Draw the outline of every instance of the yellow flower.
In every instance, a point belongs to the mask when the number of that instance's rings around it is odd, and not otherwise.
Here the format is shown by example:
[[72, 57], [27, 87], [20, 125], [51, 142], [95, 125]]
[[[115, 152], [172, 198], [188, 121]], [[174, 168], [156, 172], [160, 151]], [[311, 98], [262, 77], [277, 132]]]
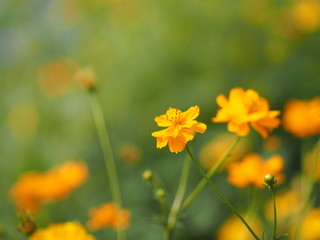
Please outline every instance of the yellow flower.
[[93, 90], [96, 84], [96, 80], [95, 75], [92, 69], [87, 67], [86, 68], [78, 70], [75, 75], [75, 81], [79, 83], [83, 88], [87, 90]]
[[39, 206], [43, 203], [48, 202], [60, 199], [67, 196], [71, 191], [80, 185], [86, 180], [88, 173], [87, 167], [84, 163], [72, 161], [68, 161], [57, 167], [47, 172], [43, 173], [27, 173], [22, 175], [18, 180], [11, 190], [11, 196], [17, 208], [21, 211], [25, 211], [33, 213], [37, 213]]
[[245, 187], [250, 184], [252, 184], [259, 188], [263, 187], [264, 180], [264, 176], [269, 173], [275, 176], [275, 180], [279, 178], [280, 182], [284, 180], [281, 172], [284, 166], [284, 162], [282, 157], [278, 155], [274, 155], [270, 158], [264, 162], [260, 155], [254, 153], [250, 153], [245, 156], [242, 161], [238, 162], [231, 163], [227, 168], [228, 172], [228, 181], [235, 186], [240, 187]]
[[[203, 166], [207, 169], [209, 169], [215, 165], [217, 164], [217, 162], [223, 155], [234, 141], [235, 137], [235, 136], [229, 133], [224, 133], [217, 136], [213, 139], [204, 145], [200, 152], [200, 161]], [[237, 160], [238, 159], [243, 157], [250, 147], [248, 141], [244, 140], [240, 141], [233, 151], [231, 156], [229, 156], [221, 167], [221, 170], [225, 168], [228, 164]]]
[[[220, 228], [218, 229], [217, 236], [217, 240], [249, 240], [254, 239], [254, 238], [245, 226], [237, 217], [233, 216], [232, 216], [224, 222]], [[262, 231], [262, 226], [260, 222], [255, 220], [254, 222], [252, 219], [246, 219], [246, 221], [248, 221], [250, 226], [258, 235], [259, 236]]]
[[283, 121], [283, 125], [286, 130], [296, 136], [302, 138], [308, 137], [313, 135], [320, 134], [320, 97], [316, 97], [310, 100], [292, 100], [287, 103], [284, 108]]
[[312, 32], [316, 30], [320, 27], [320, 4], [318, 0], [302, 0], [295, 4], [291, 11], [292, 19], [294, 26], [299, 30], [303, 32]]
[[129, 224], [130, 214], [129, 210], [119, 208], [115, 203], [106, 203], [96, 208], [91, 209], [89, 213], [91, 219], [87, 222], [87, 226], [91, 231], [95, 231], [100, 229], [104, 227], [123, 228], [127, 228]]
[[318, 207], [313, 209], [304, 217], [304, 218], [301, 225], [301, 239], [306, 240], [316, 240], [320, 239], [320, 207]]
[[263, 138], [266, 138], [271, 131], [275, 128], [279, 126], [280, 121], [277, 117], [280, 113], [280, 111], [269, 111], [269, 105], [266, 99], [260, 97], [258, 93], [250, 89], [245, 91], [241, 88], [235, 88], [230, 91], [229, 98], [228, 100], [224, 95], [219, 95], [216, 100], [221, 109], [217, 112], [217, 116], [211, 119], [214, 122], [228, 122], [228, 130], [235, 133], [240, 136], [246, 136], [250, 131], [249, 122], [253, 128], [261, 134]]
[[[277, 215], [279, 223], [283, 223], [282, 224], [287, 222], [288, 218], [292, 217], [300, 211], [302, 206], [302, 199], [300, 195], [302, 194], [296, 190], [287, 190], [277, 193], [276, 198]], [[271, 220], [273, 219], [273, 202], [271, 198], [267, 203], [265, 209], [266, 216]]]
[[42, 229], [39, 229], [33, 234], [29, 237], [29, 240], [96, 240], [93, 236], [88, 234], [85, 229], [81, 224], [74, 222], [67, 222], [65, 223], [60, 223], [52, 224], [46, 228]]
[[177, 109], [173, 108], [169, 108], [165, 114], [155, 118], [156, 123], [161, 127], [167, 127], [166, 129], [159, 131], [153, 132], [152, 136], [157, 138], [157, 148], [163, 148], [168, 144], [171, 152], [177, 153], [183, 151], [186, 145], [186, 143], [194, 138], [194, 132], [204, 133], [207, 128], [205, 124], [198, 122], [194, 119], [198, 117], [200, 111], [198, 106], [193, 106], [195, 107], [190, 107], [187, 111], [183, 112]]

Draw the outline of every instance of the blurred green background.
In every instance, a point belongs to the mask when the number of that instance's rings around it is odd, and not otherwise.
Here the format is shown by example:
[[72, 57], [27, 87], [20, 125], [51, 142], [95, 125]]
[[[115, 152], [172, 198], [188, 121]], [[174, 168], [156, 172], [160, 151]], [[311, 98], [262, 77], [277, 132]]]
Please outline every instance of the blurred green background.
[[[69, 159], [84, 159], [90, 168], [90, 179], [70, 195], [67, 199], [45, 205], [38, 219], [40, 227], [49, 223], [73, 220], [86, 222], [88, 208], [111, 200], [100, 147], [86, 93], [72, 81], [72, 74], [75, 68], [89, 66], [95, 70], [99, 85], [98, 90], [119, 169], [124, 206], [132, 212], [131, 226], [128, 232], [128, 239], [161, 239], [161, 225], [154, 220], [159, 211], [149, 186], [140, 178], [143, 170], [150, 168], [161, 176], [167, 188], [169, 201], [173, 199], [185, 153], [171, 154], [168, 149], [157, 150], [151, 132], [158, 130], [153, 118], [165, 112], [169, 106], [186, 111], [190, 106], [199, 105], [201, 110], [198, 120], [208, 125], [208, 131], [203, 135], [198, 135], [192, 145], [197, 156], [202, 145], [219, 133], [226, 131], [225, 124], [213, 124], [210, 120], [216, 113], [217, 107], [215, 100], [218, 94], [227, 94], [232, 87], [252, 88], [269, 100], [272, 110], [281, 110], [286, 101], [293, 98], [306, 99], [319, 95], [320, 57], [320, 2], [316, 0], [307, 0], [307, 7], [299, 8], [300, 2], [289, 0], [277, 1], [257, 0], [222, 1], [212, 0], [67, 0], [0, 0], [0, 70], [1, 76], [0, 97], [0, 224], [3, 230], [0, 239], [26, 239], [16, 229], [17, 219], [8, 191], [21, 173], [33, 170], [44, 171]], [[209, 189], [205, 189], [184, 214], [184, 224], [179, 224], [176, 239], [214, 239], [215, 231], [230, 213]], [[286, 174], [290, 180], [298, 171], [302, 142], [279, 128], [275, 132], [283, 141], [280, 153], [286, 158]], [[214, 178], [230, 199], [236, 200], [244, 192], [229, 186], [224, 173]], [[129, 144], [141, 151], [141, 160], [134, 164], [126, 161], [121, 152]], [[261, 153], [262, 140], [256, 132], [248, 137], [254, 142], [252, 150]], [[114, 233], [110, 230], [101, 230], [94, 235], [99, 239], [113, 239]], [[193, 187], [200, 178], [199, 173], [192, 169], [189, 189]], [[245, 210], [248, 199], [237, 205]], [[306, 145], [314, 143], [314, 139], [308, 139]]]

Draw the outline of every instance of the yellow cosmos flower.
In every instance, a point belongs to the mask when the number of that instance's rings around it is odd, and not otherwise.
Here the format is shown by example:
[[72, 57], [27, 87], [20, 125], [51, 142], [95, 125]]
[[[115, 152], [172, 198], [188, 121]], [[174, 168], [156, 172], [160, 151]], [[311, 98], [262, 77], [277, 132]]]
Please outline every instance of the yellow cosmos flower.
[[48, 202], [64, 198], [74, 189], [81, 185], [87, 178], [88, 174], [87, 166], [83, 162], [68, 161], [44, 173], [26, 173], [21, 176], [11, 190], [11, 196], [18, 210], [36, 213], [42, 203]]
[[152, 136], [157, 138], [157, 148], [163, 148], [168, 144], [171, 152], [177, 153], [183, 151], [186, 145], [186, 143], [194, 138], [194, 133], [192, 132], [197, 132], [201, 133], [205, 132], [207, 127], [204, 123], [198, 122], [194, 119], [198, 117], [200, 110], [198, 106], [193, 106], [195, 107], [190, 107], [187, 111], [183, 112], [177, 109], [173, 108], [169, 108], [165, 114], [155, 118], [156, 123], [161, 127], [167, 127], [166, 129], [159, 131], [153, 132]]
[[311, 210], [304, 218], [302, 222], [301, 229], [301, 239], [306, 240], [316, 240], [320, 239], [320, 207], [319, 207], [311, 209]]
[[90, 231], [95, 231], [105, 227], [122, 228], [127, 228], [129, 224], [130, 214], [129, 210], [119, 208], [115, 203], [106, 203], [96, 208], [91, 209], [89, 213], [90, 217], [90, 219], [87, 223], [88, 229], [92, 230]]
[[318, 134], [320, 134], [320, 97], [316, 97], [310, 100], [292, 100], [287, 103], [284, 108], [283, 121], [283, 126], [287, 131], [300, 138], [304, 138]]
[[29, 237], [29, 240], [96, 240], [93, 236], [88, 234], [85, 229], [81, 224], [74, 222], [65, 222], [67, 223], [62, 223], [52, 224], [46, 228], [42, 229], [39, 229], [33, 234]]
[[[220, 227], [217, 232], [216, 240], [249, 240], [254, 239], [248, 230], [245, 226], [237, 217], [233, 216], [229, 218], [220, 226]], [[251, 219], [245, 218], [247, 219], [245, 220], [249, 222], [251, 228], [259, 235], [261, 235], [262, 231], [262, 225], [259, 221]]]
[[245, 187], [250, 184], [252, 184], [259, 188], [262, 188], [264, 183], [263, 179], [265, 174], [269, 173], [276, 176], [275, 179], [280, 178], [278, 182], [284, 181], [281, 172], [284, 166], [284, 161], [282, 157], [278, 155], [274, 155], [264, 162], [260, 155], [253, 153], [249, 153], [244, 157], [242, 161], [238, 162], [231, 163], [227, 168], [228, 172], [228, 181], [232, 184], [237, 187]]
[[279, 126], [280, 121], [277, 117], [280, 113], [280, 111], [269, 111], [269, 105], [266, 99], [260, 97], [258, 93], [250, 89], [245, 91], [241, 88], [235, 88], [230, 91], [229, 98], [228, 100], [224, 95], [219, 95], [216, 100], [221, 109], [217, 112], [217, 116], [211, 119], [214, 122], [228, 122], [228, 130], [235, 133], [240, 136], [246, 136], [250, 131], [249, 122], [253, 128], [261, 134], [263, 138], [266, 138], [271, 131], [275, 128]]

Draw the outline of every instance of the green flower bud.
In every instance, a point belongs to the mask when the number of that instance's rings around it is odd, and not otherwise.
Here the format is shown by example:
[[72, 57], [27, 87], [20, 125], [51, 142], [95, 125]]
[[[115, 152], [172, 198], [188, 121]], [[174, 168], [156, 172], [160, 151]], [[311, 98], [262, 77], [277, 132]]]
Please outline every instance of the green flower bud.
[[272, 186], [278, 181], [276, 180], [275, 180], [273, 175], [271, 174], [266, 174], [264, 177], [264, 181], [268, 186]]
[[151, 170], [145, 170], [142, 175], [142, 178], [146, 181], [151, 181], [153, 177], [153, 174]]

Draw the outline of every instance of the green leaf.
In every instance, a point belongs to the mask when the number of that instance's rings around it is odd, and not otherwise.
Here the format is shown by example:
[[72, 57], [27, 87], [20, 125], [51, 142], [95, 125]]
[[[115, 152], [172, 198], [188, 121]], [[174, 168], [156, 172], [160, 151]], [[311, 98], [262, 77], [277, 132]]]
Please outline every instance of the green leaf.
[[277, 240], [285, 239], [288, 235], [289, 237], [289, 234], [285, 233], [287, 234], [279, 234], [276, 239]]

